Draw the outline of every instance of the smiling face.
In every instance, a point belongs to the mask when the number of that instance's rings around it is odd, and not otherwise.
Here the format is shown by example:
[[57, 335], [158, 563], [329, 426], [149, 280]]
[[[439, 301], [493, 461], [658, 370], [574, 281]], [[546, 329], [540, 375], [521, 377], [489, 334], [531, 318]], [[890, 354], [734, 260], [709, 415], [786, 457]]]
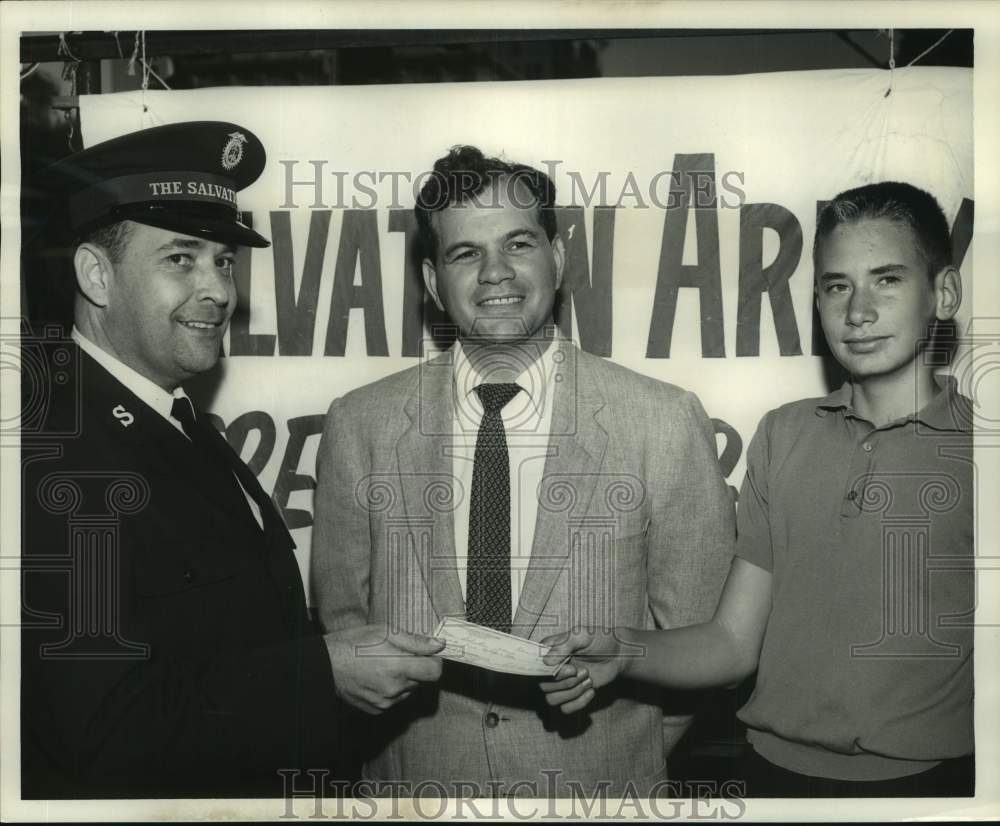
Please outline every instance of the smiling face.
[[556, 291], [561, 283], [565, 255], [562, 241], [557, 236], [550, 242], [538, 219], [538, 212], [526, 187], [518, 181], [510, 194], [503, 180], [496, 189], [490, 187], [469, 202], [454, 205], [433, 214], [432, 224], [437, 240], [436, 260], [425, 259], [423, 266], [425, 284], [434, 301], [458, 327], [463, 340], [487, 343], [517, 342], [532, 338], [551, 320]]
[[109, 266], [100, 300], [103, 306], [98, 316], [101, 336], [117, 358], [165, 389], [171, 390], [193, 375], [212, 369], [218, 360], [221, 340], [236, 304], [236, 293], [232, 272], [235, 250], [233, 246], [135, 223], [127, 236], [126, 248], [118, 261]]
[[855, 380], [908, 375], [919, 352], [926, 345], [933, 320], [951, 318], [958, 306], [954, 299], [955, 270], [947, 268], [933, 275], [928, 273], [928, 263], [912, 230], [907, 224], [883, 218], [857, 220], [840, 224], [822, 241], [816, 257], [816, 301], [826, 339], [834, 356]]

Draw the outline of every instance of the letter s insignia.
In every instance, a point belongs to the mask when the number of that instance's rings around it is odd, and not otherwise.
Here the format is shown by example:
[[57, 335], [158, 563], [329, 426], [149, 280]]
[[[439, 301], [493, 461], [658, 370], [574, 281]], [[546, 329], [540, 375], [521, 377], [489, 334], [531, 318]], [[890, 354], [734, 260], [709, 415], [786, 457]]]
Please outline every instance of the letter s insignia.
[[120, 404], [113, 408], [112, 412], [116, 419], [118, 419], [123, 427], [127, 427], [134, 422], [134, 416], [123, 407], [124, 406]]

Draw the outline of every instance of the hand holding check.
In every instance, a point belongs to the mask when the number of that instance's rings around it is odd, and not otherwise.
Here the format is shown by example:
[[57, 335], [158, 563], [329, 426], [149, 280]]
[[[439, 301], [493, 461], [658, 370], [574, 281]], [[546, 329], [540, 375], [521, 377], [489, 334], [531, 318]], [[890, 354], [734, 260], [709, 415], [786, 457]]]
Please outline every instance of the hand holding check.
[[[367, 626], [327, 636], [338, 694], [350, 704], [371, 714], [379, 714], [408, 697], [421, 682], [436, 682], [441, 674], [441, 658], [509, 674], [551, 678], [539, 684], [549, 704], [567, 713], [578, 711], [590, 703], [597, 689], [610, 682], [624, 670], [623, 643], [611, 632], [577, 631], [549, 637], [541, 643], [507, 634], [453, 617], [446, 617], [438, 624], [433, 637], [400, 633], [389, 636], [383, 626]], [[586, 662], [589, 667], [568, 662], [571, 656]]]
[[[572, 713], [586, 707], [595, 695], [596, 689], [609, 683], [624, 671], [626, 663], [624, 642], [613, 632], [578, 631], [551, 636], [540, 643], [504, 633], [462, 620], [449, 617], [442, 620], [435, 631], [435, 638], [445, 641], [445, 648], [437, 655], [454, 661], [511, 674], [548, 677], [552, 680], [539, 683], [550, 705], [559, 706], [564, 713]], [[568, 661], [572, 656], [587, 663], [589, 667]]]
[[611, 682], [626, 670], [628, 662], [625, 652], [626, 644], [615, 631], [601, 631], [579, 629], [545, 638], [540, 644], [550, 649], [543, 659], [546, 664], [553, 665], [563, 664], [554, 675], [556, 679], [550, 682], [543, 682], [540, 686], [549, 705], [558, 706], [563, 713], [573, 713], [586, 707], [594, 698], [596, 690]]
[[336, 693], [347, 703], [370, 714], [377, 715], [408, 697], [420, 683], [436, 682], [440, 677], [442, 665], [439, 657], [444, 642], [420, 635], [400, 632], [390, 634], [383, 625], [368, 625], [327, 634], [325, 638], [333, 672]]

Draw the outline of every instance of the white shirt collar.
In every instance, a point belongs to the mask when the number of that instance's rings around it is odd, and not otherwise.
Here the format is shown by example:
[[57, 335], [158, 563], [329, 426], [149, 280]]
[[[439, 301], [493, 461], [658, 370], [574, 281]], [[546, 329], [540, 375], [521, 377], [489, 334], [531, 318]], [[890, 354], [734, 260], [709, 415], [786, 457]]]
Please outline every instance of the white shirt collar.
[[[516, 382], [523, 390], [504, 409], [504, 420], [524, 421], [534, 423], [540, 421], [551, 404], [555, 386], [554, 378], [558, 361], [555, 357], [562, 340], [558, 334], [550, 343], [541, 357], [528, 366], [517, 378]], [[455, 402], [455, 414], [463, 430], [477, 431], [482, 418], [483, 407], [475, 388], [485, 380], [470, 361], [459, 340], [455, 343], [453, 363], [453, 390]], [[535, 424], [529, 424], [530, 432], [534, 432]]]
[[176, 421], [171, 418], [171, 410], [175, 398], [188, 398], [182, 387], [178, 387], [170, 393], [119, 360], [83, 335], [74, 324], [71, 336], [85, 353], [95, 360], [115, 378], [136, 396], [172, 424]]

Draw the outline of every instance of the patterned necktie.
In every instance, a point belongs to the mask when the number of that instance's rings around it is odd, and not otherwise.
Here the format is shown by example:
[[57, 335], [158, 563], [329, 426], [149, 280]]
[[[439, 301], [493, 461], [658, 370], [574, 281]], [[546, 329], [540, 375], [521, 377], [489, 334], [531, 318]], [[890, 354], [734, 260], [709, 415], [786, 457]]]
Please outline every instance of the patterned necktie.
[[171, 410], [171, 417], [180, 422], [185, 433], [195, 447], [199, 449], [215, 476], [215, 483], [224, 494], [228, 495], [233, 504], [246, 512], [253, 519], [250, 508], [244, 496], [244, 492], [253, 498], [260, 511], [266, 531], [274, 514], [273, 507], [253, 473], [239, 458], [221, 435], [209, 424], [201, 418], [195, 416], [193, 405], [186, 396], [175, 397]]
[[510, 553], [510, 473], [507, 443], [501, 411], [521, 390], [517, 383], [480, 384], [475, 388], [484, 408], [475, 448], [469, 520], [466, 615], [469, 621], [509, 633], [512, 613]]

